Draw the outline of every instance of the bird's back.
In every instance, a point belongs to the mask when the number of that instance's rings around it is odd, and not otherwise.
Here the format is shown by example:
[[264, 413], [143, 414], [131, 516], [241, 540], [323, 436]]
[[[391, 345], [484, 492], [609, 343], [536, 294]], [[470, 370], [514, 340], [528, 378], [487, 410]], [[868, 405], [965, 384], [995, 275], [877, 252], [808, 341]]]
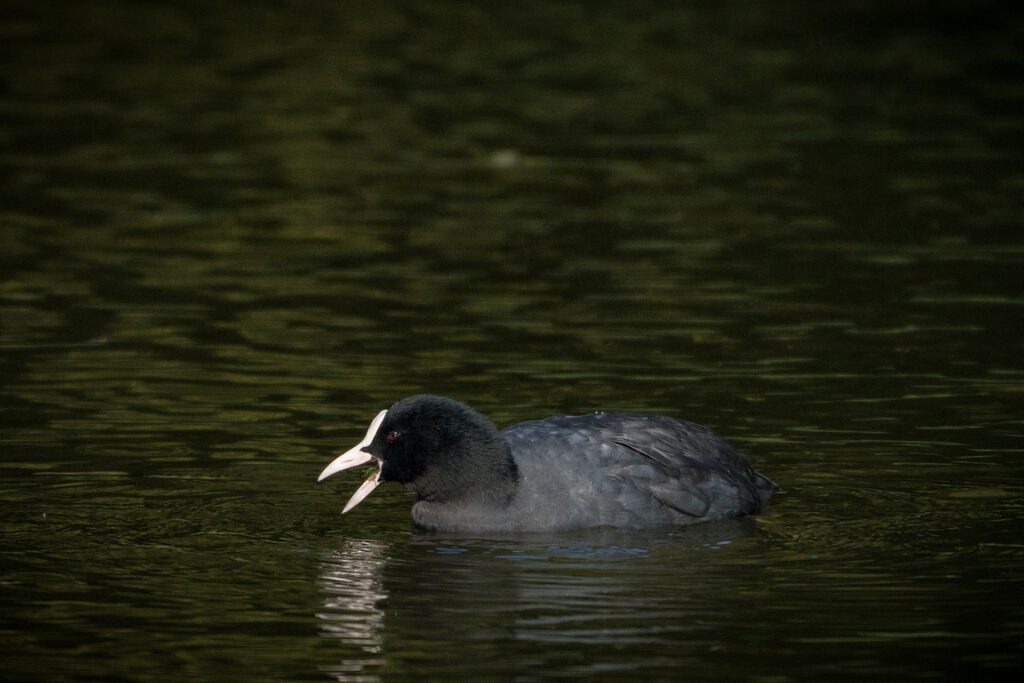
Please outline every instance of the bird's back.
[[501, 432], [509, 444], [520, 473], [520, 489], [509, 513], [520, 527], [542, 529], [605, 525], [624, 527], [643, 527], [661, 524], [685, 524], [704, 520], [736, 517], [757, 512], [776, 488], [772, 482], [754, 471], [740, 453], [710, 430], [695, 423], [659, 416], [618, 413], [598, 413], [581, 416], [559, 416], [516, 424]]

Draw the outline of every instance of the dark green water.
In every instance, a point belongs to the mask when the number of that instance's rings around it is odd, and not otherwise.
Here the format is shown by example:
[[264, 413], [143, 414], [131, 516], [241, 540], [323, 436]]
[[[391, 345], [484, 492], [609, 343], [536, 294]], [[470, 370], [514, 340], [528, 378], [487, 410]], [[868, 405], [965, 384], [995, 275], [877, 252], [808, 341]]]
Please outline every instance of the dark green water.
[[[0, 519], [0, 678], [12, 680], [392, 680], [464, 676], [526, 680], [573, 677], [773, 681], [999, 679], [1020, 667], [1024, 653], [1024, 343], [1024, 26], [1020, 13], [976, 3], [801, 2], [660, 4], [480, 3], [52, 3], [6, 2], [0, 27]], [[426, 391], [463, 399], [503, 426], [524, 419], [599, 409], [660, 412], [708, 424], [738, 445], [783, 488], [760, 518], [631, 535], [612, 530], [507, 538], [438, 537], [412, 530], [406, 491], [386, 485], [343, 519], [340, 510], [361, 474], [314, 483], [324, 464], [361, 437], [371, 417], [400, 396]]]

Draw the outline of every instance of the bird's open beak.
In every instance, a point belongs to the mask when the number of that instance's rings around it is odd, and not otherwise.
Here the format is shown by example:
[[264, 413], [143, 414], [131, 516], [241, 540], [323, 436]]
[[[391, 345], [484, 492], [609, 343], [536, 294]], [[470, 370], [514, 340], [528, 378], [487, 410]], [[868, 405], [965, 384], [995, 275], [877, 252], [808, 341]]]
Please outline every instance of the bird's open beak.
[[330, 476], [344, 470], [374, 462], [378, 467], [365, 482], [359, 487], [346, 504], [342, 512], [346, 513], [357, 505], [373, 491], [380, 482], [382, 462], [364, 449], [372, 442], [386, 414], [387, 410], [382, 410], [372, 421], [366, 434], [361, 442], [332, 461], [320, 474], [317, 481], [321, 481]]

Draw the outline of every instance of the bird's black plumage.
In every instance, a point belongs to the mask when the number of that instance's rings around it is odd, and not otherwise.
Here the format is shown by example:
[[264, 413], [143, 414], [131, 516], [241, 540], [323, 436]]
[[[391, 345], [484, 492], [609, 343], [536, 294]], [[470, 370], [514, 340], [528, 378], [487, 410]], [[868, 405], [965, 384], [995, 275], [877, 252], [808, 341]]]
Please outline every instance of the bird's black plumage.
[[624, 413], [599, 413], [577, 416], [559, 416], [519, 423], [499, 432], [487, 418], [456, 400], [420, 394], [397, 402], [378, 417], [363, 443], [341, 456], [325, 470], [320, 479], [351, 466], [374, 462], [381, 468], [350, 501], [349, 508], [360, 500], [380, 481], [398, 481], [418, 494], [411, 513], [417, 526], [432, 530], [462, 532], [505, 532], [559, 530], [596, 526], [638, 528], [737, 517], [758, 512], [777, 487], [750, 467], [745, 458], [723, 439], [699, 424], [661, 416]]

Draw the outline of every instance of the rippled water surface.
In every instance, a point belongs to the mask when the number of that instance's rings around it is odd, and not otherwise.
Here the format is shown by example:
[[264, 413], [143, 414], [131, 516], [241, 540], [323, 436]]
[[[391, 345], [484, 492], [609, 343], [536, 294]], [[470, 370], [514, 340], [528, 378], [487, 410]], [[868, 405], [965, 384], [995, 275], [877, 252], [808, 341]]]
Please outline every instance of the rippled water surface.
[[[1024, 22], [1003, 5], [851, 2], [712, 3], [707, 6], [429, 3], [322, 4], [15, 2], [5, 5], [0, 66], [0, 465], [2, 678], [13, 680], [366, 680], [467, 675], [480, 678], [647, 677], [761, 681], [995, 679], [1019, 668], [1023, 654], [1024, 260]], [[427, 391], [461, 398], [504, 426], [523, 419], [601, 409], [665, 413], [707, 424], [737, 444], [781, 489], [761, 517], [636, 534], [604, 529], [556, 535], [440, 538], [411, 528], [409, 492], [386, 485], [343, 519], [339, 510], [362, 474], [314, 483], [324, 464], [360, 438], [373, 414], [404, 395]]]

